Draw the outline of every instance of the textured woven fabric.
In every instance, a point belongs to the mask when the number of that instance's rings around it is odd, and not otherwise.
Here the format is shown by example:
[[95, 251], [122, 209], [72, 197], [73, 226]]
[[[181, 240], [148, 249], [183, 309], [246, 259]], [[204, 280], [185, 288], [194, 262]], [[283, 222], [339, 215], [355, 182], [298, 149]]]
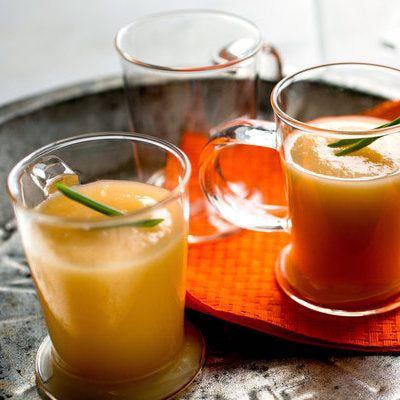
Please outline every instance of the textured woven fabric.
[[[276, 260], [280, 251], [290, 240], [290, 235], [283, 233], [266, 233], [243, 231], [236, 235], [208, 243], [192, 245], [189, 250], [187, 306], [205, 313], [287, 339], [307, 343], [368, 351], [400, 351], [400, 309], [378, 316], [353, 318], [328, 316], [307, 309], [295, 303], [282, 292], [276, 282], [274, 272]], [[276, 153], [258, 148], [251, 148], [247, 145], [247, 149], [241, 148], [236, 154], [234, 150], [222, 162], [230, 163], [232, 176], [241, 176], [241, 179], [247, 179], [248, 187], [264, 182], [264, 188], [248, 194], [276, 204], [284, 204], [283, 179]], [[385, 103], [380, 107], [372, 110], [371, 115], [389, 119], [393, 119], [399, 115], [399, 103]], [[274, 166], [271, 173], [270, 167], [262, 168], [263, 164], [269, 166], [272, 162]], [[185, 151], [190, 153], [190, 143], [186, 143]]]

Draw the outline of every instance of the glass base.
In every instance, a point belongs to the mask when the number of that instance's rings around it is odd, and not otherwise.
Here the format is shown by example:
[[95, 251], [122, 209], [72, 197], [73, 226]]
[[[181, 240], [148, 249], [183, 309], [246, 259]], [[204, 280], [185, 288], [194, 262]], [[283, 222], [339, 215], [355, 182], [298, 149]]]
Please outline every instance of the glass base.
[[201, 332], [190, 323], [185, 321], [185, 335], [183, 347], [176, 359], [167, 367], [156, 373], [139, 380], [107, 383], [82, 379], [69, 373], [63, 369], [53, 359], [53, 346], [48, 335], [42, 342], [38, 350], [35, 367], [37, 381], [39, 392], [42, 398], [54, 400], [129, 400], [156, 400], [169, 399], [185, 389], [196, 377], [200, 372], [205, 360], [205, 344]]
[[[201, 210], [195, 214], [193, 211], [193, 207], [191, 206], [189, 222], [189, 231], [188, 240], [191, 244], [204, 242], [218, 239], [238, 233], [243, 229], [228, 222], [218, 215], [215, 210], [209, 208]], [[205, 202], [208, 200], [204, 199], [199, 199], [199, 202]]]
[[383, 302], [381, 301], [364, 307], [352, 308], [351, 309], [331, 307], [315, 303], [300, 294], [289, 282], [287, 278], [286, 266], [291, 248], [290, 243], [281, 252], [276, 264], [276, 279], [281, 289], [293, 300], [299, 304], [309, 309], [322, 313], [336, 316], [355, 317], [374, 315], [384, 313], [400, 307], [400, 293], [392, 296]]

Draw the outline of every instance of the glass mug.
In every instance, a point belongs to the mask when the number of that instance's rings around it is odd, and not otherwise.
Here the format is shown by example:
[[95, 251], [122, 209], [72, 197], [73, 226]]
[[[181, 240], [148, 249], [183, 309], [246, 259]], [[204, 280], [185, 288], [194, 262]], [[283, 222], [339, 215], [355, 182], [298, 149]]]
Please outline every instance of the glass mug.
[[[40, 391], [52, 399], [161, 399], [168, 398], [191, 382], [199, 371], [204, 360], [204, 344], [201, 334], [192, 326], [184, 321], [188, 218], [187, 185], [191, 171], [188, 159], [178, 148], [160, 139], [126, 133], [106, 133], [77, 136], [52, 143], [28, 155], [13, 168], [8, 178], [8, 190], [15, 212], [25, 252], [50, 335], [41, 344], [36, 357], [36, 375]], [[122, 216], [105, 216], [62, 195], [55, 187], [55, 182], [60, 182], [123, 212]], [[146, 224], [158, 220], [156, 225]]]
[[[400, 300], [400, 127], [396, 126], [374, 129], [398, 116], [400, 95], [400, 70], [377, 65], [358, 63], [337, 63], [318, 66], [296, 73], [280, 81], [273, 90], [271, 100], [276, 119], [275, 123], [251, 120], [230, 123], [217, 131], [203, 151], [200, 172], [201, 185], [208, 199], [223, 217], [240, 227], [260, 231], [285, 231], [291, 234], [291, 242], [281, 253], [276, 265], [276, 275], [279, 285], [290, 298], [310, 309], [333, 315], [358, 316], [381, 313], [399, 307]], [[260, 146], [279, 153], [284, 177], [287, 205], [270, 205], [266, 196], [251, 197], [250, 192], [236, 190], [239, 184], [246, 185], [230, 171], [232, 164], [226, 163], [226, 154], [238, 147], [237, 154], [252, 146], [238, 146], [251, 145]], [[381, 137], [362, 149], [343, 155], [337, 154], [351, 144], [330, 147], [339, 140], [376, 138]], [[268, 179], [269, 163], [264, 163], [255, 167], [266, 172], [264, 180], [252, 183], [259, 186], [259, 192], [269, 185]], [[242, 169], [248, 169], [254, 161], [249, 159]], [[239, 160], [236, 155], [234, 162], [237, 166]]]
[[189, 241], [193, 243], [217, 238], [238, 231], [237, 227], [220, 218], [203, 196], [198, 180], [198, 160], [201, 149], [208, 140], [210, 129], [230, 120], [240, 118], [255, 118], [257, 106], [257, 87], [263, 85], [262, 93], [270, 90], [281, 77], [281, 66], [279, 56], [272, 47], [264, 44], [260, 30], [252, 23], [240, 17], [219, 11], [203, 10], [179, 10], [160, 13], [141, 18], [120, 29], [116, 37], [116, 48], [121, 58], [132, 131], [156, 135], [180, 147], [189, 157], [194, 172], [189, 183], [190, 207]]

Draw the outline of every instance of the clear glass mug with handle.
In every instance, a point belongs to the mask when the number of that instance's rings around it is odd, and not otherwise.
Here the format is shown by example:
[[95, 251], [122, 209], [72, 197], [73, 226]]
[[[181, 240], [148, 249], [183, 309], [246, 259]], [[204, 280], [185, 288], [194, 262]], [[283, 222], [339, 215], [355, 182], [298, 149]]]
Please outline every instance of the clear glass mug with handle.
[[189, 241], [193, 243], [217, 238], [239, 231], [237, 227], [220, 218], [203, 196], [198, 180], [198, 159], [201, 149], [208, 139], [210, 130], [223, 123], [238, 118], [256, 118], [257, 102], [265, 102], [264, 98], [257, 98], [259, 87], [261, 92], [271, 91], [273, 86], [281, 77], [281, 64], [278, 54], [271, 46], [264, 44], [261, 32], [254, 24], [236, 15], [214, 10], [180, 10], [159, 13], [138, 19], [120, 29], [116, 37], [116, 49], [120, 55], [130, 116], [131, 129], [137, 133], [151, 133], [180, 147], [189, 157], [194, 171], [189, 185], [190, 207]]
[[[164, 399], [172, 396], [189, 384], [198, 373], [204, 361], [204, 342], [199, 331], [184, 321], [188, 218], [187, 186], [191, 169], [187, 157], [175, 146], [154, 137], [113, 132], [77, 136], [52, 143], [37, 150], [22, 159], [9, 173], [7, 189], [17, 218], [19, 231], [49, 333], [39, 348], [36, 359], [36, 377], [40, 392], [51, 399], [115, 399], [138, 398]], [[115, 215], [104, 215], [64, 196], [56, 185], [62, 183], [67, 187], [111, 207]]]
[[[382, 66], [362, 63], [337, 63], [318, 66], [298, 72], [280, 81], [273, 90], [271, 100], [276, 122], [246, 120], [230, 123], [218, 130], [203, 150], [200, 171], [200, 181], [207, 198], [225, 219], [243, 228], [267, 232], [286, 231], [291, 235], [291, 242], [281, 253], [276, 265], [277, 281], [284, 292], [297, 302], [311, 309], [332, 315], [357, 316], [381, 313], [400, 306], [400, 154], [400, 126], [381, 127], [393, 118], [387, 111], [393, 110], [400, 99], [400, 70]], [[238, 156], [229, 164], [227, 154], [237, 149], [236, 154], [244, 153], [247, 147], [260, 146], [279, 153], [284, 179], [287, 204], [270, 204], [267, 197], [262, 195], [269, 184], [270, 164], [264, 163], [252, 168], [265, 172], [265, 179], [251, 183], [255, 188], [230, 171], [233, 164], [241, 164]], [[243, 160], [242, 168], [245, 172], [254, 163], [254, 159]]]

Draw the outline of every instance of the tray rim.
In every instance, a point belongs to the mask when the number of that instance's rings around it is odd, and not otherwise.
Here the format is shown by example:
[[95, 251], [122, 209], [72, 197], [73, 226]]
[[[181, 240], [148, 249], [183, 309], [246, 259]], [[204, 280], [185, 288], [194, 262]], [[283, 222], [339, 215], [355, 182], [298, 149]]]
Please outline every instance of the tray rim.
[[0, 105], [0, 127], [10, 120], [20, 117], [39, 110], [48, 106], [81, 97], [84, 95], [91, 95], [115, 89], [119, 89], [123, 87], [123, 76], [115, 75], [110, 76], [102, 77], [80, 82], [65, 85], [46, 91], [31, 95]]

